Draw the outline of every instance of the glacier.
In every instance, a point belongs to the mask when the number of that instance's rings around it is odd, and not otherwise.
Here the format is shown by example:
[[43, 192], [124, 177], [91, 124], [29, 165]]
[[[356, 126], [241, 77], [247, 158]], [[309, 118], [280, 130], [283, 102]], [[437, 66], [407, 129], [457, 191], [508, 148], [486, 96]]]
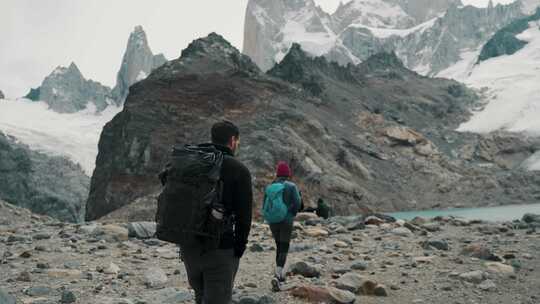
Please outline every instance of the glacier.
[[18, 141], [28, 145], [31, 149], [51, 155], [65, 156], [74, 162], [80, 164], [86, 174], [92, 176], [98, 151], [98, 143], [103, 126], [113, 118], [123, 108], [116, 106], [108, 106], [103, 112], [97, 112], [95, 108], [91, 106], [82, 111], [71, 113], [58, 113], [50, 109], [46, 102], [36, 102], [25, 99], [11, 100], [0, 100], [0, 132], [13, 137]]
[[[448, 69], [441, 72], [437, 76], [455, 79], [481, 91], [485, 98], [485, 102], [482, 107], [473, 111], [473, 115], [470, 120], [460, 125], [457, 131], [480, 133], [487, 133], [499, 130], [524, 134], [526, 136], [540, 137], [540, 86], [540, 21], [529, 22], [529, 28], [515, 37], [527, 42], [524, 48], [511, 55], [505, 55], [489, 59], [477, 64], [480, 49], [474, 50], [463, 50], [461, 60], [456, 64]], [[524, 163], [524, 167], [533, 170], [540, 170], [540, 153], [536, 153]]]

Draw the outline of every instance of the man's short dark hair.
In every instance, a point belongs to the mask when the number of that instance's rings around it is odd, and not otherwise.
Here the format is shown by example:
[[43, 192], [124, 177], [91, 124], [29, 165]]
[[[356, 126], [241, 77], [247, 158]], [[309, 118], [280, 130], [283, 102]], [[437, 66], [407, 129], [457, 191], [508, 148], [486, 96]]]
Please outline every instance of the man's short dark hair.
[[239, 131], [238, 127], [229, 121], [223, 121], [215, 123], [212, 127], [211, 132], [211, 137], [212, 143], [227, 146], [232, 136], [233, 137], [239, 137]]

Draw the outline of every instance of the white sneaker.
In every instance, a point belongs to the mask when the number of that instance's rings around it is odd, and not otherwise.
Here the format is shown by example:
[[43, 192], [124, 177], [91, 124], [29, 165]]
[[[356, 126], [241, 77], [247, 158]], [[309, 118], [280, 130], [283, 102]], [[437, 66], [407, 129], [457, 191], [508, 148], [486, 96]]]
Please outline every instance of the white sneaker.
[[285, 280], [285, 269], [284, 271], [283, 267], [276, 267], [275, 272], [275, 276], [280, 282], [284, 282]]

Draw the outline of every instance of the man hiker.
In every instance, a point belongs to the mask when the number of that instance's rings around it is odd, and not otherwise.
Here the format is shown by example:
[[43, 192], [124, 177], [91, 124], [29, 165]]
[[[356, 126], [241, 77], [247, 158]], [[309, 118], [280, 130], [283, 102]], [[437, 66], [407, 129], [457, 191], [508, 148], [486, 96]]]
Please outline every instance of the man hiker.
[[[194, 290], [197, 304], [228, 304], [232, 302], [232, 290], [240, 259], [245, 251], [252, 222], [252, 184], [250, 171], [238, 160], [234, 158], [240, 143], [239, 129], [231, 122], [223, 121], [213, 125], [211, 131], [212, 143], [173, 149], [172, 162], [167, 176], [159, 175], [166, 187], [158, 199], [157, 232], [157, 238], [180, 244], [180, 253], [186, 269], [189, 283]], [[176, 171], [173, 170], [176, 155]]]
[[292, 176], [290, 167], [286, 162], [280, 161], [277, 166], [276, 175], [276, 179], [266, 188], [263, 203], [263, 217], [269, 224], [276, 246], [276, 266], [274, 276], [271, 282], [273, 291], [279, 291], [281, 283], [285, 282], [286, 277], [284, 269], [290, 244], [291, 237], [293, 229], [293, 221], [302, 204], [301, 196], [297, 186], [290, 180]]

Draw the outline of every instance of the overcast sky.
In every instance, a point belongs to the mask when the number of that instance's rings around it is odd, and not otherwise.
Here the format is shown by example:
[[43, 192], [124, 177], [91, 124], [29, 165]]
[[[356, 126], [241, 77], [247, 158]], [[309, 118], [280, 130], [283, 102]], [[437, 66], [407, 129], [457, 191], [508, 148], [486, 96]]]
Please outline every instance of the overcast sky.
[[[168, 59], [177, 58], [188, 43], [213, 31], [218, 32], [241, 50], [242, 45], [244, 16], [247, 0], [109, 0], [0, 0], [0, 89], [9, 97], [19, 97], [26, 94], [30, 87], [37, 87], [45, 77], [58, 65], [66, 66], [73, 61], [78, 65], [84, 76], [110, 86], [114, 85], [128, 37], [135, 25], [141, 24], [147, 32], [150, 46], [154, 53], [164, 53]], [[334, 11], [341, 0], [314, 0], [329, 12]], [[489, 0], [462, 0], [466, 4], [485, 6]], [[495, 0], [494, 2], [507, 3], [514, 0]]]

